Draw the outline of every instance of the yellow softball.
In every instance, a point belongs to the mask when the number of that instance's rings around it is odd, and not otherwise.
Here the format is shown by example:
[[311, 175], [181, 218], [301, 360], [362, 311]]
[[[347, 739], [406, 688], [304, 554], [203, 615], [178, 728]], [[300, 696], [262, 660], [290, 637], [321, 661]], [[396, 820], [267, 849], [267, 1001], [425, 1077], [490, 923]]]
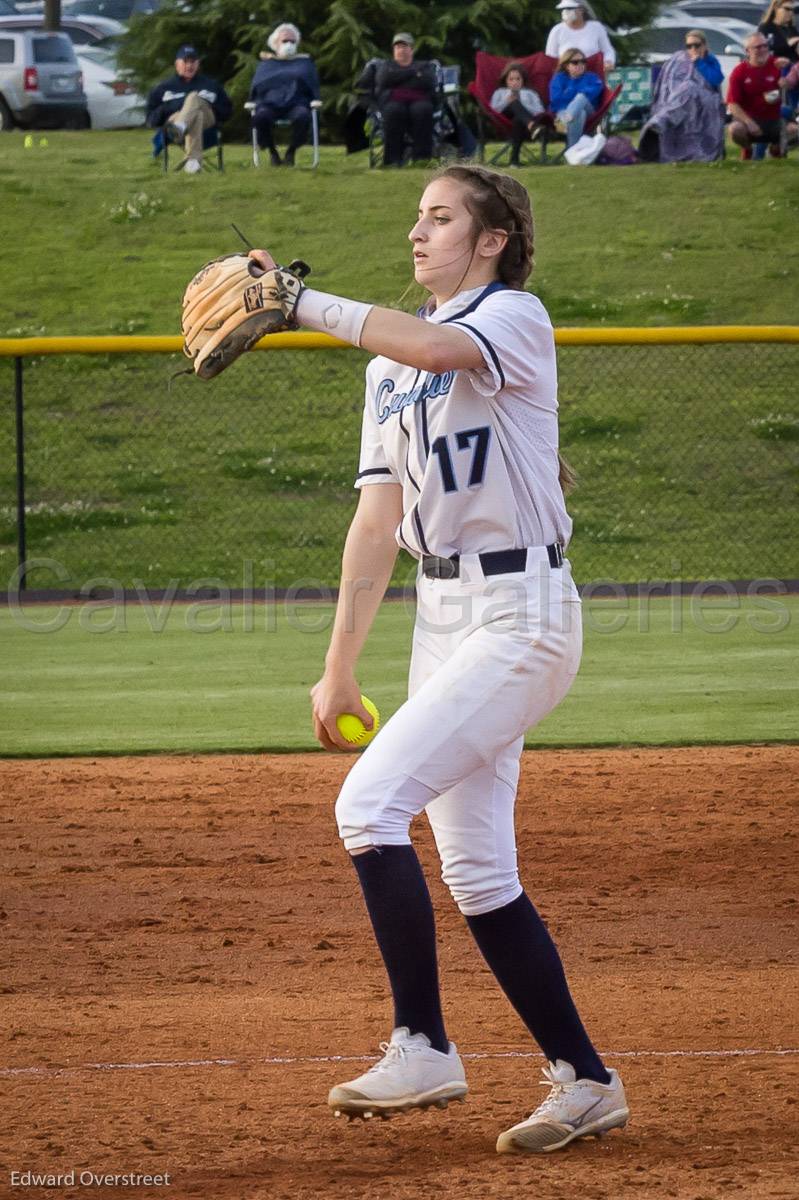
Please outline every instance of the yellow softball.
[[367, 729], [359, 717], [350, 713], [344, 713], [339, 715], [336, 720], [337, 727], [341, 735], [349, 744], [361, 748], [367, 745], [378, 731], [380, 724], [380, 717], [377, 707], [368, 697], [361, 695], [361, 703], [373, 718], [374, 723], [372, 729]]

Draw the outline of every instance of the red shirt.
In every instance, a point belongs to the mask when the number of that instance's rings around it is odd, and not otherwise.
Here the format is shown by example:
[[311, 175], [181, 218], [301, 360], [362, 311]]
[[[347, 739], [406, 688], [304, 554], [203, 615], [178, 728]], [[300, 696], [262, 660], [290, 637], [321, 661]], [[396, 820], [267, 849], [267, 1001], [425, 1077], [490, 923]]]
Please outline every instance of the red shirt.
[[779, 97], [773, 102], [766, 101], [765, 93], [779, 90], [780, 70], [771, 55], [763, 66], [753, 66], [746, 61], [738, 64], [730, 74], [726, 102], [738, 104], [746, 114], [755, 120], [779, 120], [780, 116], [781, 101]]

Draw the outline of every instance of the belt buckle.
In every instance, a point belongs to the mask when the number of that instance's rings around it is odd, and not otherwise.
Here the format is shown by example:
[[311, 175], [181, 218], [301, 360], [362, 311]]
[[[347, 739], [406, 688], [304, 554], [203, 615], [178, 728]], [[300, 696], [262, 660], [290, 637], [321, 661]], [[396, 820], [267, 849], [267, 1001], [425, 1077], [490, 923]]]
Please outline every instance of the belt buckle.
[[449, 558], [432, 555], [424, 557], [423, 566], [423, 572], [427, 577], [447, 580], [459, 577], [459, 563], [457, 558]]

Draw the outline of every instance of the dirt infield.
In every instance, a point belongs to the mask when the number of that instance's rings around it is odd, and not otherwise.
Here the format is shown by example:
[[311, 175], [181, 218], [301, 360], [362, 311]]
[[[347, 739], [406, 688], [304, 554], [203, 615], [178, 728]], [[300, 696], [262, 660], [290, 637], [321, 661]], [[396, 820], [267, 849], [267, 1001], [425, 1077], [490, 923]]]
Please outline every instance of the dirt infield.
[[[495, 1135], [539, 1103], [538, 1054], [486, 970], [440, 880], [428, 830], [420, 821], [417, 840], [437, 905], [443, 985], [450, 1034], [466, 1055], [471, 1091], [466, 1105], [377, 1124], [334, 1122], [324, 1104], [328, 1087], [365, 1069], [361, 1061], [335, 1063], [328, 1056], [371, 1056], [391, 1025], [384, 983], [351, 869], [335, 835], [331, 803], [350, 760], [331, 756], [106, 759], [0, 762], [3, 950], [0, 1195], [256, 1198], [384, 1197], [390, 1200], [517, 1198], [795, 1198], [799, 1193], [799, 1031], [797, 1027], [799, 747], [526, 753], [518, 821], [524, 881], [558, 940], [579, 1005], [598, 1045], [623, 1075], [633, 1111], [629, 1129], [546, 1158], [498, 1157]], [[169, 1174], [168, 1186], [80, 1184], [81, 1172]], [[75, 1174], [75, 1182], [53, 1190], [21, 1186], [22, 1172]]]

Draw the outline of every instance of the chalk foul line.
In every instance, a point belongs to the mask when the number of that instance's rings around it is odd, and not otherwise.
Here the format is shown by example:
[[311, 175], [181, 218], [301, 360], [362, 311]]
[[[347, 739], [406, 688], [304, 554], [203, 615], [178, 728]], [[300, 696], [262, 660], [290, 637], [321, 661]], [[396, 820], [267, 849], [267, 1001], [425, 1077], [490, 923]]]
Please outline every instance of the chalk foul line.
[[[272, 1056], [247, 1059], [221, 1058], [178, 1060], [158, 1060], [135, 1062], [91, 1062], [48, 1066], [0, 1067], [0, 1077], [41, 1076], [69, 1075], [92, 1071], [108, 1072], [120, 1071], [175, 1070], [220, 1067], [286, 1066], [377, 1061], [377, 1055], [321, 1055], [317, 1056]], [[680, 1049], [670, 1050], [609, 1050], [600, 1052], [602, 1057], [610, 1059], [660, 1058], [739, 1058], [769, 1056], [785, 1057], [799, 1056], [799, 1048], [732, 1048], [703, 1050]], [[468, 1060], [541, 1059], [540, 1051], [488, 1051], [484, 1052], [465, 1052], [461, 1057]]]

